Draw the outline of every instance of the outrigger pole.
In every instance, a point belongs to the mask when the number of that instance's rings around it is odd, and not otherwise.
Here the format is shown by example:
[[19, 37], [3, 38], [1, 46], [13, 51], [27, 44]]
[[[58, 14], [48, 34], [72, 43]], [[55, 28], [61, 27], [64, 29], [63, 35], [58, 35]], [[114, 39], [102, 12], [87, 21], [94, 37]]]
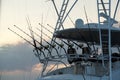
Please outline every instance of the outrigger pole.
[[[98, 19], [99, 25], [98, 23], [99, 31], [100, 40], [100, 44], [102, 51], [102, 59], [103, 67], [106, 68], [104, 60], [104, 58], [108, 56], [109, 62], [108, 61], [109, 65], [109, 70], [108, 68], [109, 72], [109, 80], [112, 80], [112, 68], [111, 53], [111, 25], [112, 27], [111, 22], [111, 0], [104, 0], [106, 1], [101, 0], [97, 0], [98, 15]], [[104, 24], [108, 24], [106, 25], [108, 30], [106, 32], [102, 31], [101, 30], [101, 25], [103, 25]], [[107, 22], [107, 23], [104, 21], [106, 18]], [[104, 17], [104, 19], [101, 19], [101, 17]], [[116, 9], [115, 12], [116, 14]]]
[[108, 27], [109, 31], [108, 29], [109, 33], [109, 36], [108, 34], [109, 40], [109, 45], [108, 43], [109, 49], [109, 72], [110, 70], [109, 75], [110, 80], [112, 80], [112, 60], [111, 55], [112, 57], [111, 48], [111, 26], [112, 28], [111, 21], [111, 0], [109, 0], [109, 17], [108, 21], [109, 19], [108, 23]]

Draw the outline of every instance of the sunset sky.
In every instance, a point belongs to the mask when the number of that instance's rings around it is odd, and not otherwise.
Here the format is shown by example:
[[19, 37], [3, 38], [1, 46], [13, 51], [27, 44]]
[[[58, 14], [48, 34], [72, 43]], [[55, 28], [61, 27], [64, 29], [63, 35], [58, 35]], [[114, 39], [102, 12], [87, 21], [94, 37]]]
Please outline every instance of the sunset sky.
[[[0, 26], [0, 68], [0, 74], [2, 74], [2, 80], [32, 80], [38, 77], [40, 73], [41, 67], [41, 65], [37, 63], [39, 63], [37, 58], [35, 57], [33, 51], [32, 53], [33, 47], [29, 45], [29, 44], [19, 37], [7, 29], [10, 28], [18, 33], [24, 37], [29, 40], [32, 40], [16, 29], [13, 25], [16, 25], [28, 33], [29, 33], [28, 26], [26, 19], [28, 16], [32, 25], [34, 30], [39, 34], [40, 34], [39, 31], [36, 31], [36, 28], [40, 28], [40, 25], [37, 24], [42, 22], [48, 29], [50, 28], [46, 25], [49, 24], [54, 27], [56, 23], [57, 17], [57, 16], [51, 1], [47, 0], [3, 0], [1, 1]], [[98, 0], [78, 0], [78, 2], [69, 15], [73, 22], [78, 18], [82, 18], [85, 22], [86, 23], [85, 13], [84, 10], [84, 6], [85, 6], [89, 22], [97, 22], [97, 10], [96, 1]], [[64, 25], [67, 27], [73, 27], [73, 25], [71, 21], [67, 18]], [[120, 21], [120, 12], [120, 6], [119, 6], [116, 19], [119, 21]], [[57, 5], [58, 9], [60, 9], [60, 4], [62, 0], [55, 0]], [[114, 8], [117, 0], [112, 0], [112, 9]], [[74, 1], [75, 0], [70, 0], [70, 6]], [[48, 34], [49, 34], [49, 32], [45, 32]]]

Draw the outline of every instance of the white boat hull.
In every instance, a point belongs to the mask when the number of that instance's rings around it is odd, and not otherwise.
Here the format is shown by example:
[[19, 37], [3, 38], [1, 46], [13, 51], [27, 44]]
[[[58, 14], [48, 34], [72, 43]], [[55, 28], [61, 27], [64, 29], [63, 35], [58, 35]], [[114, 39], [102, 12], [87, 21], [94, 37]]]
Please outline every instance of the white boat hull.
[[[64, 75], [54, 75], [40, 78], [39, 80], [109, 80], [109, 76], [98, 77], [96, 76], [90, 76], [84, 75], [84, 78], [83, 75], [67, 74], [62, 74]], [[120, 80], [120, 70], [116, 70], [118, 71], [115, 71], [112, 73], [113, 77], [112, 75], [113, 80]]]

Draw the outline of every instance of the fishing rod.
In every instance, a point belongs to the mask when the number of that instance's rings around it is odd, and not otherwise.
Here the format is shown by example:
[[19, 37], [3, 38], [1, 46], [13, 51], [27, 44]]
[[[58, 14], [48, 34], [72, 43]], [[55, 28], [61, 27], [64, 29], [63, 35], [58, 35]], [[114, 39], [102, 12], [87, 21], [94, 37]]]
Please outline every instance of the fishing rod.
[[[29, 32], [30, 30], [31, 37], [33, 40], [33, 42], [36, 46], [36, 43], [33, 32], [32, 33], [32, 28], [29, 17], [27, 17], [26, 20], [28, 24]], [[50, 46], [45, 46], [44, 49], [46, 49]], [[25, 30], [24, 32], [21, 28], [21, 32], [22, 30], [25, 34]], [[41, 40], [41, 44], [42, 46], [42, 42]], [[18, 28], [19, 28], [20, 31], [20, 28], [16, 26]], [[40, 44], [40, 43], [39, 42], [39, 44]], [[49, 52], [49, 51], [48, 50], [48, 52]]]
[[[54, 33], [48, 29], [40, 23], [38, 24], [41, 26], [46, 30], [52, 34]], [[38, 27], [37, 29], [40, 31], [40, 29]], [[50, 27], [53, 29], [54, 29], [52, 26]]]
[[[43, 48], [42, 47], [38, 47], [33, 44], [25, 38], [21, 36], [21, 35], [9, 28], [8, 27], [9, 30], [21, 38], [34, 47], [35, 47], [42, 52], [45, 58], [47, 57], [45, 56], [43, 51], [42, 50]], [[38, 51], [37, 55], [38, 57], [40, 55]], [[41, 58], [39, 57], [38, 58], [41, 63]]]
[[[91, 33], [88, 35], [92, 37], [90, 38], [93, 46], [94, 52], [95, 50], [95, 46], [93, 45], [95, 45], [93, 41], [93, 36], [91, 32], [92, 32], [90, 27], [87, 14], [85, 6], [84, 5], [84, 9], [86, 20], [88, 24], [89, 32]], [[89, 49], [91, 49], [90, 46]]]
[[[42, 25], [42, 27], [52, 34], [55, 34], [52, 32], [44, 26], [43, 25], [39, 23], [39, 25]], [[71, 42], [81, 48], [82, 47], [73, 41], [71, 41]], [[69, 46], [69, 44], [63, 40], [61, 38], [61, 41], [65, 43], [65, 44]], [[54, 29], [53, 27], [48, 24], [47, 23], [48, 26]], [[41, 30], [37, 28], [39, 31]], [[55, 41], [55, 40], [54, 39], [54, 41]]]
[[[73, 41], [70, 41], [74, 43], [72, 44], [74, 44], [81, 48], [80, 45], [79, 45]], [[52, 34], [55, 34], [49, 30], [44, 26], [43, 27]], [[48, 24], [47, 25], [53, 29], [55, 29], [53, 27]], [[63, 41], [62, 39], [61, 41]]]
[[[59, 47], [63, 48], [63, 49], [66, 54], [66, 51], [64, 47], [63, 46], [65, 45], [61, 44], [57, 43], [59, 42], [54, 41]], [[47, 36], [50, 40], [51, 38], [51, 37], [47, 35], [47, 34], [43, 32], [44, 35]], [[36, 29], [40, 31], [40, 29], [38, 28]]]
[[[52, 55], [49, 49], [48, 50], [49, 46], [45, 46], [43, 45], [35, 39], [35, 41], [39, 44], [46, 50], [47, 50], [51, 57], [52, 57]], [[31, 38], [32, 38], [29, 34], [24, 31], [15, 25], [14, 26], [14, 27], [21, 31], [25, 34]]]
[[27, 42], [34, 47], [35, 47], [34, 44], [33, 44], [25, 38], [20, 35], [16, 32], [9, 28], [8, 27], [9, 30], [21, 38]]
[[50, 28], [54, 30], [54, 29], [51, 25], [47, 24]]
[[[70, 41], [74, 43], [73, 44], [77, 45], [80, 49], [81, 47], [81, 45], [79, 45], [73, 41]], [[55, 34], [52, 32], [44, 26], [43, 27], [52, 34]], [[86, 44], [89, 45], [86, 40], [84, 37], [85, 36], [82, 36], [82, 33], [81, 35], [83, 39], [85, 40], [83, 41], [86, 41]], [[51, 29], [54, 29], [51, 25], [47, 24]], [[75, 25], [74, 22], [73, 25]], [[70, 17], [69, 16], [69, 18], [70, 18]], [[62, 41], [62, 40], [61, 39], [61, 41]]]
[[55, 45], [50, 44], [50, 43], [43, 38], [35, 32], [33, 31], [32, 31], [35, 35], [41, 38], [49, 45], [56, 50], [58, 56], [60, 56], [58, 51], [55, 46]]
[[[73, 44], [77, 45], [80, 49], [81, 47], [81, 45], [79, 45], [73, 41], [70, 41], [74, 43]], [[43, 27], [52, 34], [55, 34], [52, 32], [44, 26]], [[51, 25], [47, 24], [51, 29], [54, 29]], [[82, 36], [85, 41], [86, 41], [83, 36]], [[88, 45], [87, 41], [86, 44]], [[73, 25], [75, 25], [74, 22]], [[69, 16], [69, 18], [70, 18], [70, 17]], [[62, 40], [61, 39], [61, 41], [62, 41]]]
[[[60, 44], [54, 40], [52, 41], [54, 42], [63, 49], [65, 53], [67, 53], [65, 48], [63, 46], [65, 45], [61, 44]], [[39, 23], [39, 25], [41, 25], [41, 27], [42, 27], [52, 34], [54, 33], [52, 32], [48, 29], [46, 27]], [[48, 38], [52, 39], [52, 38], [48, 36], [48, 35], [43, 32], [43, 34], [47, 36]], [[68, 43], [62, 40], [61, 41], [63, 42], [67, 45], [70, 45]], [[40, 29], [38, 28], [36, 29], [40, 31]], [[54, 29], [52, 26], [50, 27], [53, 29]]]
[[[35, 48], [35, 50], [38, 54], [38, 49], [36, 48], [37, 46], [33, 33], [31, 32], [32, 28], [29, 17], [27, 15], [26, 20], [28, 24], [28, 27], [32, 38]], [[36, 54], [36, 56], [37, 56], [37, 55]]]
[[[52, 34], [55, 34], [46, 28], [44, 27], [46, 26], [42, 26], [42, 27]], [[67, 45], [70, 45], [68, 43], [62, 40], [61, 41], [63, 42]], [[38, 27], [37, 29], [40, 31], [40, 29]], [[39, 25], [43, 25], [41, 24], [39, 23]], [[55, 40], [54, 41], [55, 43]]]
[[[45, 29], [51, 33], [51, 34], [55, 34], [49, 30], [45, 27]], [[74, 44], [80, 47], [80, 45], [78, 45], [78, 44], [72, 41], [70, 41], [74, 43], [72, 44]], [[47, 25], [53, 29], [55, 29], [53, 27], [48, 24]], [[64, 42], [62, 39], [60, 40], [63, 42]], [[70, 45], [67, 43], [67, 44], [65, 43], [66, 45]]]

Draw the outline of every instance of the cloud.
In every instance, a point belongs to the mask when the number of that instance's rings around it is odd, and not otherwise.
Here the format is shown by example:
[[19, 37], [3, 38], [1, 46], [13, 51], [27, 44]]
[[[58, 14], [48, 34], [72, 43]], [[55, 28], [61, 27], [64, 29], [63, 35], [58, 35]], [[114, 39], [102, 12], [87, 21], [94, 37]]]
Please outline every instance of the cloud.
[[38, 63], [39, 63], [36, 57], [35, 58], [33, 51], [32, 53], [33, 46], [32, 48], [29, 44], [25, 43], [19, 43], [15, 45], [6, 45], [2, 47], [1, 46], [0, 53], [0, 71], [8, 71], [23, 70], [31, 70], [33, 66], [34, 65]]

